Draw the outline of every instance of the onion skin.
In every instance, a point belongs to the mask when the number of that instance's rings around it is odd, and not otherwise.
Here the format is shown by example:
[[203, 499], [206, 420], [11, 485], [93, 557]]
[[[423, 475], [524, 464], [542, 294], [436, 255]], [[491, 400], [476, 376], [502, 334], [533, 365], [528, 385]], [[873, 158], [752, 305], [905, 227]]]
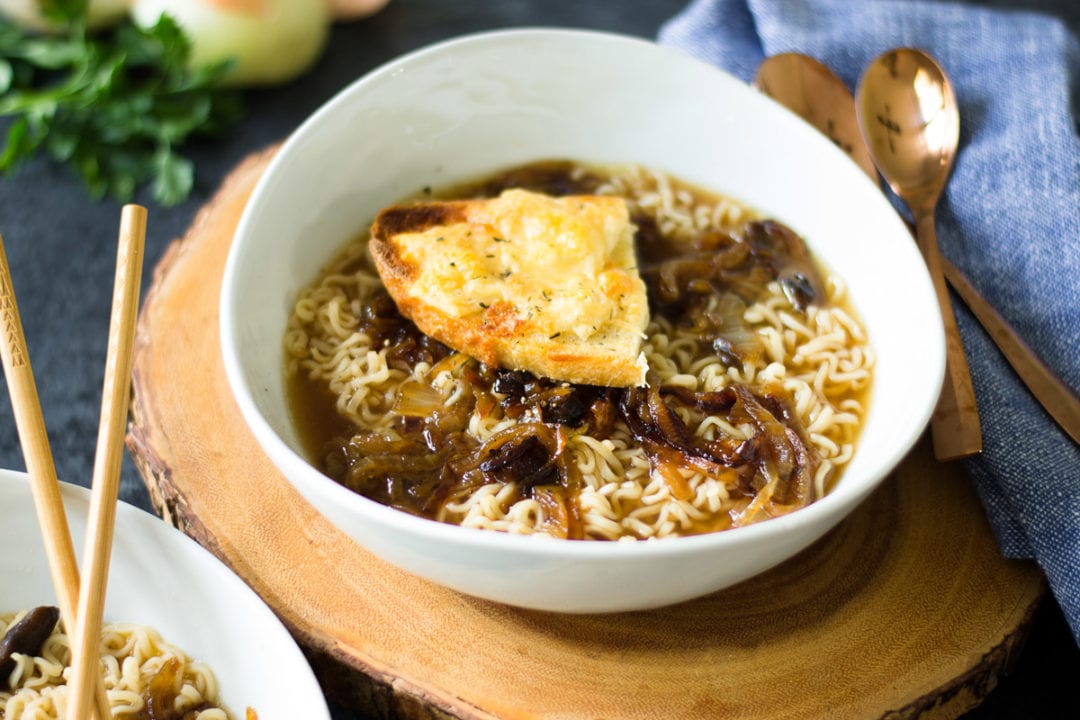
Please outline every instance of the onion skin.
[[226, 85], [270, 85], [289, 82], [308, 70], [321, 55], [327, 40], [330, 18], [324, 0], [135, 0], [131, 15], [137, 24], [146, 27], [154, 25], [163, 13], [169, 14], [189, 36], [193, 46], [191, 64], [196, 68], [233, 58], [237, 64], [225, 80]]

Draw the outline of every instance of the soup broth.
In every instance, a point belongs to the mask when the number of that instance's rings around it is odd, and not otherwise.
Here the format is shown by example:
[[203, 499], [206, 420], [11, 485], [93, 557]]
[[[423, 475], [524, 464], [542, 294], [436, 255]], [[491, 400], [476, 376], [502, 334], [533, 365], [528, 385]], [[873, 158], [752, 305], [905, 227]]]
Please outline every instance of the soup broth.
[[615, 195], [625, 198], [635, 226], [638, 267], [647, 287], [651, 317], [643, 347], [649, 364], [647, 388], [615, 388], [557, 382], [511, 369], [488, 367], [424, 335], [400, 313], [380, 282], [367, 250], [368, 232], [360, 233], [298, 298], [285, 339], [291, 412], [311, 462], [337, 481], [378, 502], [431, 519], [470, 527], [580, 539], [627, 540], [661, 538], [725, 530], [794, 511], [828, 493], [853, 455], [872, 379], [873, 353], [841, 280], [816, 263], [797, 234], [776, 221], [764, 220], [738, 202], [641, 167], [599, 167], [562, 161], [530, 164], [445, 190], [425, 189], [411, 200], [493, 197], [511, 187], [556, 195]]

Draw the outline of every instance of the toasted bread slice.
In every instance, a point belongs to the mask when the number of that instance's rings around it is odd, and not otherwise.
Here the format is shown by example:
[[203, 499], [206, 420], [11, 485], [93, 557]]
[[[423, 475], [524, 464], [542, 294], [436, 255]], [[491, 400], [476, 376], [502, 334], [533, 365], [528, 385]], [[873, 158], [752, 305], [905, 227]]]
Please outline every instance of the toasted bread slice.
[[491, 366], [528, 371], [536, 375], [569, 382], [618, 387], [644, 385], [647, 366], [640, 344], [649, 318], [645, 287], [637, 272], [633, 240], [634, 230], [623, 198], [593, 196], [553, 197], [513, 188], [492, 199], [432, 202], [393, 206], [380, 212], [372, 227], [370, 247], [379, 274], [402, 313], [428, 335]]

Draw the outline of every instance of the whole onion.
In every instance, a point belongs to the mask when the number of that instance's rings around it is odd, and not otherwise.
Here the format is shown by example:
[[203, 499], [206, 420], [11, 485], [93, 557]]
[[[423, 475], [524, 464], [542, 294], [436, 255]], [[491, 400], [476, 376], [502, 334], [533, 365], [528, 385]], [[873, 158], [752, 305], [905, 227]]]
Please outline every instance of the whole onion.
[[325, 46], [330, 18], [325, 0], [134, 0], [131, 17], [141, 26], [153, 26], [163, 13], [168, 13], [187, 33], [193, 44], [192, 65], [201, 66], [232, 58], [238, 63], [225, 81], [235, 85], [265, 85], [286, 82], [306, 71], [317, 59]]

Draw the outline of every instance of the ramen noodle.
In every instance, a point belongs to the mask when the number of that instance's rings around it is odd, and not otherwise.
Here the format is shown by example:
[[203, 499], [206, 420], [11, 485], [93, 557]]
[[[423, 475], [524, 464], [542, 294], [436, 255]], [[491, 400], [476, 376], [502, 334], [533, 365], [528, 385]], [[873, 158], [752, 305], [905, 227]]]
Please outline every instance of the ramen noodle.
[[[131, 624], [106, 623], [103, 628], [100, 660], [105, 687], [114, 717], [120, 720], [136, 720], [153, 717], [147, 711], [148, 700], [153, 697], [168, 704], [165, 716], [176, 720], [230, 720], [231, 716], [220, 706], [217, 681], [209, 667], [188, 657], [183, 651], [167, 642], [152, 628]], [[13, 668], [0, 682], [0, 718], [7, 720], [63, 720], [66, 716], [68, 689], [67, 681], [71, 671], [71, 642], [61, 625], [56, 624], [35, 655], [15, 653], [11, 656]], [[9, 628], [25, 616], [26, 611], [0, 614], [0, 637], [6, 636]]]
[[648, 388], [620, 389], [570, 385], [483, 365], [425, 336], [398, 314], [372, 266], [365, 234], [354, 240], [296, 300], [284, 341], [294, 421], [315, 464], [334, 479], [381, 503], [447, 523], [513, 533], [600, 540], [640, 540], [725, 530], [791, 512], [827, 494], [853, 456], [871, 385], [874, 354], [841, 279], [819, 266], [794, 232], [737, 202], [641, 167], [595, 167], [555, 161], [516, 168], [483, 181], [437, 193], [425, 189], [423, 197], [490, 197], [511, 186], [555, 195], [595, 194], [625, 197], [637, 231], [638, 258], [652, 312], [643, 347], [649, 363]]

